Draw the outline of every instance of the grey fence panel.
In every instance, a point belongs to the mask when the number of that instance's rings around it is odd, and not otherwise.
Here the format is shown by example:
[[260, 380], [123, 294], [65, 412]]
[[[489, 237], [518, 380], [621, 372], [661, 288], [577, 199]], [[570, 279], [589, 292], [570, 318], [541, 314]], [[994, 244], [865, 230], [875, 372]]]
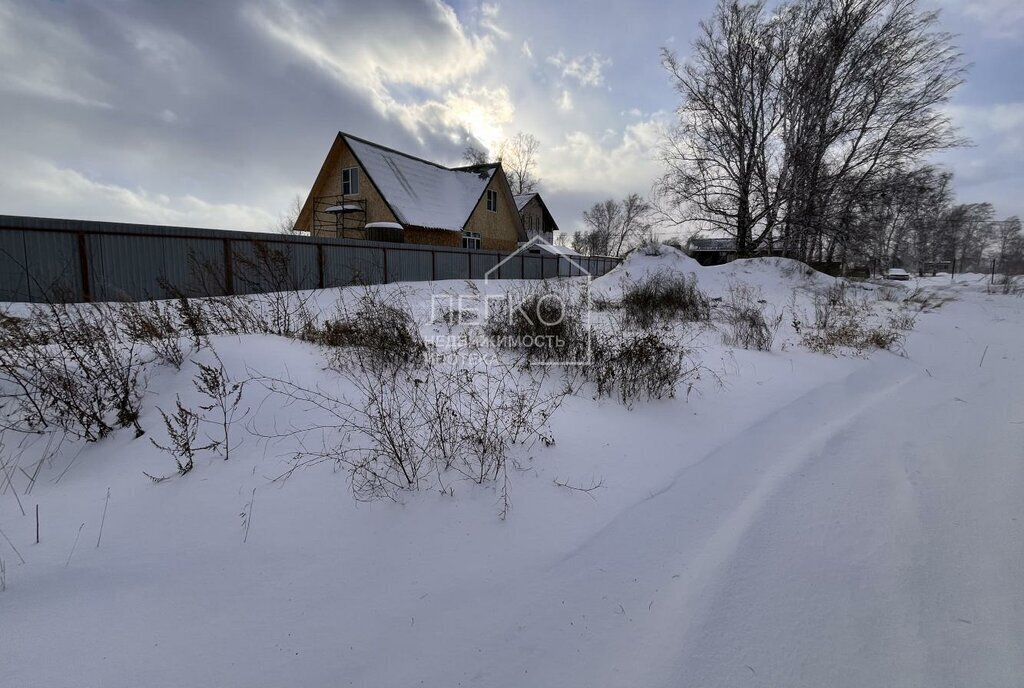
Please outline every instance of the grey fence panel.
[[77, 236], [50, 232], [35, 232], [2, 230], [0, 234], [0, 300], [14, 301], [83, 300], [82, 282], [77, 247]]
[[233, 265], [233, 281], [235, 293], [261, 293], [291, 290], [314, 289], [319, 286], [319, 269], [316, 245], [240, 240], [231, 242]]
[[31, 300], [29, 289], [28, 275], [24, 245], [24, 232], [18, 231], [0, 231], [0, 301], [27, 301]]
[[47, 233], [26, 232], [24, 238], [26, 264], [32, 266], [28, 276], [30, 298], [34, 301], [59, 300], [78, 300], [83, 291], [81, 271], [78, 248], [79, 242], [77, 236]]
[[543, 257], [539, 255], [522, 255], [524, 275], [526, 279], [543, 279]]
[[433, 271], [432, 262], [432, 255], [430, 251], [414, 250], [395, 248], [387, 251], [387, 282], [410, 281], [427, 281], [431, 279]]
[[553, 256], [544, 256], [542, 259], [542, 278], [550, 278], [557, 277], [559, 264], [561, 258]]
[[233, 286], [227, 284], [225, 251], [230, 252], [230, 242], [214, 239], [186, 238], [184, 239], [167, 239], [167, 244], [172, 247], [164, 256], [163, 274], [166, 285], [186, 296], [219, 296], [233, 292]]
[[324, 263], [324, 286], [329, 288], [347, 286], [355, 284], [375, 284], [384, 282], [384, 251], [378, 248], [358, 246], [323, 245]]
[[523, 265], [524, 256], [520, 255], [511, 257], [503, 263], [497, 272], [497, 277], [501, 279], [519, 279], [523, 277], [524, 263]]
[[434, 253], [435, 279], [439, 280], [454, 279], [469, 279], [470, 275], [470, 268], [469, 253], [461, 252], [451, 252], [444, 251]]
[[[470, 279], [483, 279], [488, 271], [492, 270], [498, 264], [501, 259], [500, 255], [481, 253], [471, 253], [471, 270]], [[497, 278], [497, 275], [491, 275], [491, 278]]]
[[89, 235], [86, 242], [89, 271], [88, 279], [91, 298], [96, 301], [125, 301], [163, 298], [167, 296], [161, 284], [164, 271], [164, 250], [173, 249], [175, 244], [170, 240], [158, 237], [111, 235]]
[[[483, 279], [532, 279], [583, 275], [569, 258], [534, 252], [510, 257], [500, 252], [343, 239], [134, 224], [83, 221], [0, 215], [0, 301], [41, 301], [49, 299], [67, 301], [132, 300], [167, 297], [178, 293], [193, 296], [256, 292], [433, 279]], [[603, 257], [577, 258], [595, 277], [615, 267], [619, 260]]]
[[86, 242], [90, 292], [91, 299], [97, 301], [117, 301], [167, 298], [178, 292], [190, 296], [218, 295], [224, 292], [223, 283], [224, 262], [222, 242], [189, 237], [103, 234], [88, 235]]

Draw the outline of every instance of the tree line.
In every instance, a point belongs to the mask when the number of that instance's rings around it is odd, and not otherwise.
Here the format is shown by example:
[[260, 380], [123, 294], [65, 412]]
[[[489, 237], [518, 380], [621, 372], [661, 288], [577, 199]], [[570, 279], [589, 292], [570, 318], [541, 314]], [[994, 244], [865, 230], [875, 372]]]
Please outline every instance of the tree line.
[[992, 255], [1006, 264], [1020, 259], [1020, 222], [1013, 218], [995, 224], [990, 204], [952, 205], [952, 173], [926, 163], [930, 154], [964, 144], [942, 107], [964, 79], [965, 66], [950, 34], [939, 27], [937, 12], [923, 9], [917, 0], [789, 0], [769, 10], [764, 2], [721, 1], [710, 19], [703, 21], [690, 55], [684, 60], [664, 49], [661, 58], [681, 99], [675, 123], [659, 151], [666, 171], [653, 187], [656, 206], [670, 222], [733, 236], [739, 256], [769, 251], [803, 260], [833, 260], [890, 265], [942, 260], [973, 268]]

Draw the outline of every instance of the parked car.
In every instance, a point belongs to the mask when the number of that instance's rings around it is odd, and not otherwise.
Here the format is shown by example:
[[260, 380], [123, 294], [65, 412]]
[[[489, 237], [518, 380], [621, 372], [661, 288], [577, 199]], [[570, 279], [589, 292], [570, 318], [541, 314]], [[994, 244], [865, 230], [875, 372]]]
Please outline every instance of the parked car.
[[885, 279], [905, 281], [910, 279], [910, 275], [905, 269], [893, 267], [886, 270], [884, 274]]

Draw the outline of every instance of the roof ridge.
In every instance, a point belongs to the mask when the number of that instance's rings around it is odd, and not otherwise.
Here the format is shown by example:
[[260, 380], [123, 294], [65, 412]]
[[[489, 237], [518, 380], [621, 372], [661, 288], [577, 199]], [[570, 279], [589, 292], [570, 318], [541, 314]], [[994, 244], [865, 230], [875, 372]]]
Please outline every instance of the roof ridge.
[[396, 149], [343, 131], [338, 130], [339, 135], [388, 152], [447, 171], [469, 171], [475, 168], [486, 167], [494, 167], [500, 165], [500, 162], [487, 163], [475, 165], [453, 167], [449, 167]]

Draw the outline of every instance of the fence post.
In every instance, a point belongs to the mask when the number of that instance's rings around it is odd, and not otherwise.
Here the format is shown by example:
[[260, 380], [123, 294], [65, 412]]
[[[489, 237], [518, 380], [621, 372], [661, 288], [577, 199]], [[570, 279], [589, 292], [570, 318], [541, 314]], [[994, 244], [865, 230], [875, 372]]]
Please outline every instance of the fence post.
[[467, 250], [467, 271], [468, 269], [466, 280], [472, 280], [472, 253]]
[[223, 244], [225, 279], [225, 289], [226, 295], [232, 295], [235, 293], [234, 289], [233, 268], [233, 257], [230, 239], [224, 239]]
[[437, 277], [436, 260], [436, 251], [432, 249], [431, 252], [431, 281], [436, 281]]
[[91, 284], [87, 251], [87, 241], [85, 233], [78, 233], [78, 248], [83, 298], [84, 302], [91, 302], [93, 299], [91, 288]]
[[325, 289], [324, 264], [323, 244], [317, 242], [316, 247], [318, 274], [318, 284], [320, 289]]
[[382, 247], [383, 261], [383, 283], [388, 283], [388, 257], [387, 248]]

